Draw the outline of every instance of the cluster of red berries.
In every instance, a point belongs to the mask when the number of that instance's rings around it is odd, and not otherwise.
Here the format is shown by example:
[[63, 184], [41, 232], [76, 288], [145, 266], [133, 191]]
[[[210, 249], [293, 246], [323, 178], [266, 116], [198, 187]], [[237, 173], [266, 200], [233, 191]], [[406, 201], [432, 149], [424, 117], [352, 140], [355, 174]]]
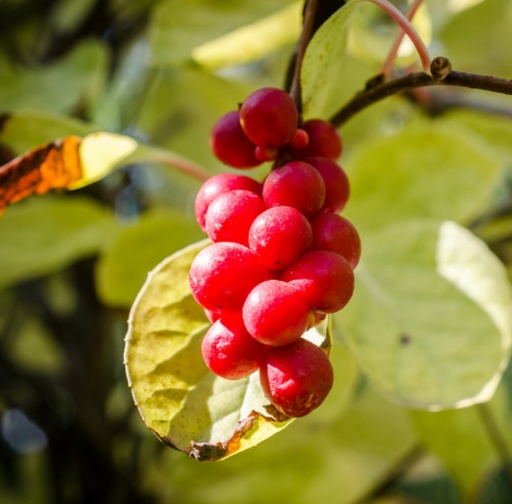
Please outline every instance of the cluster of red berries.
[[237, 111], [229, 112], [216, 123], [211, 136], [212, 151], [221, 161], [235, 168], [249, 168], [270, 160], [275, 160], [274, 168], [262, 183], [244, 175], [218, 174], [205, 181], [196, 198], [195, 209], [197, 221], [213, 242], [199, 253], [192, 263], [189, 277], [193, 296], [203, 307], [212, 324], [202, 342], [202, 354], [207, 365], [215, 374], [228, 379], [239, 379], [259, 370], [262, 387], [269, 400], [286, 415], [297, 417], [307, 414], [322, 402], [332, 387], [333, 373], [330, 361], [321, 349], [302, 337], [307, 329], [319, 323], [328, 314], [342, 309], [352, 296], [354, 285], [353, 271], [360, 257], [360, 241], [356, 230], [348, 220], [337, 214], [345, 207], [349, 194], [349, 184], [345, 172], [336, 162], [341, 153], [342, 143], [337, 130], [328, 122], [317, 119], [307, 121], [298, 126], [298, 111], [289, 94], [277, 88], [263, 88], [250, 95]]

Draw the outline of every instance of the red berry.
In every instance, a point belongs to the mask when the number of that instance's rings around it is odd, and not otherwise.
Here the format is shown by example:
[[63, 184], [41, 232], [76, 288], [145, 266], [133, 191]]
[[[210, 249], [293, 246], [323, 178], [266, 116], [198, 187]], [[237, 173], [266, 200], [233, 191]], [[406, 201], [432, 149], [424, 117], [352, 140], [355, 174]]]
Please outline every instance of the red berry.
[[292, 283], [304, 296], [308, 302], [311, 309], [327, 313], [333, 313], [344, 307], [352, 296], [354, 288], [354, 275], [352, 269], [347, 261], [337, 253], [329, 251], [311, 251], [306, 254], [288, 268], [283, 271], [280, 277], [283, 281]]
[[309, 141], [309, 136], [307, 132], [303, 129], [297, 129], [294, 135], [290, 141], [290, 146], [292, 150], [297, 150], [304, 149], [308, 145]]
[[322, 403], [333, 386], [333, 371], [332, 366], [328, 358], [320, 348], [307, 340], [301, 338], [294, 343], [286, 346], [270, 349], [260, 370], [260, 379], [263, 390], [267, 398], [283, 413], [292, 417], [301, 417], [308, 414]]
[[266, 147], [258, 146], [255, 149], [255, 154], [256, 158], [262, 162], [272, 161], [276, 159], [278, 154], [278, 149]]
[[237, 189], [242, 189], [251, 191], [258, 195], [261, 195], [262, 189], [262, 184], [251, 178], [243, 175], [221, 173], [210, 177], [201, 187], [196, 195], [195, 204], [195, 213], [197, 221], [203, 231], [205, 231], [205, 216], [209, 206], [213, 200], [217, 198], [220, 194]]
[[299, 339], [306, 330], [310, 321], [308, 304], [297, 289], [290, 284], [277, 280], [268, 280], [256, 286], [249, 294], [243, 307], [243, 318], [246, 328], [253, 338], [262, 343], [273, 346], [287, 345]]
[[327, 213], [318, 215], [312, 219], [311, 224], [313, 232], [313, 239], [312, 250], [327, 250], [338, 253], [347, 260], [353, 270], [359, 262], [361, 251], [361, 245], [359, 236], [354, 226], [345, 218], [336, 214]]
[[244, 245], [248, 245], [248, 232], [255, 218], [263, 212], [267, 208], [259, 196], [250, 191], [244, 190], [234, 190], [219, 195], [210, 205], [205, 217], [205, 229], [210, 239], [215, 242], [223, 241], [236, 242]]
[[239, 111], [231, 111], [220, 118], [214, 126], [210, 136], [210, 147], [213, 153], [219, 160], [228, 165], [235, 168], [251, 168], [260, 164], [254, 153], [255, 146], [246, 136], [240, 124], [240, 116]]
[[329, 158], [335, 161], [340, 157], [342, 150], [342, 142], [341, 137], [338, 131], [330, 122], [320, 119], [310, 119], [302, 124], [301, 128], [308, 134], [309, 142], [304, 148], [296, 150], [296, 155], [301, 159], [311, 156], [320, 156]]
[[322, 207], [325, 201], [326, 188], [322, 177], [318, 171], [311, 165], [307, 163], [298, 161], [292, 161], [277, 169], [272, 171], [266, 179], [263, 185], [263, 200], [267, 206], [271, 207], [278, 206], [290, 206], [295, 208], [308, 217], [319, 211]]
[[217, 311], [221, 310], [240, 311], [247, 296], [254, 287], [268, 278], [268, 271], [248, 248], [238, 243], [220, 242], [210, 245], [201, 251], [193, 261], [189, 273], [189, 281], [192, 293], [197, 302], [209, 310]]
[[240, 120], [242, 128], [249, 139], [255, 144], [262, 147], [278, 148], [286, 144], [292, 139], [297, 128], [298, 112], [295, 103], [289, 94], [279, 88], [263, 88], [254, 92], [246, 98], [240, 109]]
[[327, 212], [338, 213], [344, 208], [349, 198], [350, 192], [350, 187], [348, 178], [344, 170], [338, 164], [331, 160], [323, 157], [308, 157], [305, 161], [315, 167], [322, 177], [324, 181], [326, 189], [325, 201], [322, 207], [321, 212]]
[[251, 337], [245, 328], [240, 316], [218, 319], [209, 329], [203, 339], [201, 348], [204, 361], [212, 372], [226, 379], [236, 380], [245, 377], [258, 370], [263, 359], [269, 349]]
[[304, 254], [310, 246], [312, 241], [312, 232], [310, 223], [303, 214], [293, 207], [283, 206], [270, 208], [259, 215], [253, 222], [249, 231], [249, 247], [260, 259], [264, 266], [272, 270], [286, 268]]

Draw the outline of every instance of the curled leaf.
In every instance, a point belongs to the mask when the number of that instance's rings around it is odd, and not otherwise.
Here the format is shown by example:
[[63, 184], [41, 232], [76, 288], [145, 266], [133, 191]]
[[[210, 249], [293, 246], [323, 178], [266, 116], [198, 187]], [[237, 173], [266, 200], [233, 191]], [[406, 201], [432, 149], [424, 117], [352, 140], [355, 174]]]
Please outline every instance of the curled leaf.
[[[210, 242], [204, 240], [172, 255], [159, 264], [149, 275], [131, 310], [125, 349], [125, 363], [128, 380], [135, 402], [146, 425], [162, 442], [199, 460], [219, 460], [256, 445], [284, 428], [293, 420], [279, 413], [264, 396], [257, 373], [240, 380], [225, 380], [211, 373], [203, 362], [200, 347], [202, 338], [209, 326], [203, 310], [193, 299], [188, 282], [188, 272], [195, 255]], [[307, 337], [329, 350], [331, 341], [315, 329], [308, 331]]]

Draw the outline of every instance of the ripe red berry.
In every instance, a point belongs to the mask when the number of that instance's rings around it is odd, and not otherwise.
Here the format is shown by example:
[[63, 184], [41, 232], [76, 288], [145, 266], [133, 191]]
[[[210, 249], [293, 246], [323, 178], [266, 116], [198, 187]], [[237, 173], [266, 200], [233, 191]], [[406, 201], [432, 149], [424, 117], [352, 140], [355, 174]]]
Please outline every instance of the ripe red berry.
[[312, 250], [328, 250], [339, 254], [347, 260], [353, 270], [359, 262], [361, 251], [361, 245], [359, 236], [354, 226], [345, 218], [339, 215], [330, 213], [316, 215], [312, 220], [311, 225], [313, 232], [313, 237]]
[[270, 349], [260, 370], [260, 379], [263, 390], [267, 398], [283, 413], [292, 417], [301, 417], [307, 415], [322, 403], [333, 386], [333, 371], [332, 366], [328, 358], [320, 348], [307, 340], [301, 339], [290, 345]]
[[321, 209], [322, 212], [327, 212], [338, 213], [344, 208], [349, 198], [350, 192], [350, 187], [348, 178], [345, 172], [336, 162], [324, 157], [309, 157], [304, 161], [315, 167], [322, 177], [324, 181], [326, 189], [326, 194], [324, 203]]
[[306, 254], [288, 268], [284, 270], [280, 276], [281, 280], [292, 283], [304, 296], [307, 300], [311, 309], [327, 313], [333, 313], [344, 307], [352, 296], [354, 288], [354, 275], [352, 269], [347, 261], [337, 253], [329, 251], [311, 251]]
[[255, 218], [266, 210], [266, 206], [259, 196], [250, 191], [244, 190], [234, 190], [219, 195], [210, 205], [205, 217], [205, 229], [210, 239], [215, 242], [223, 241], [236, 242], [244, 245], [248, 245], [248, 232]]
[[240, 120], [242, 128], [249, 139], [255, 144], [262, 147], [279, 148], [291, 140], [297, 128], [298, 112], [295, 104], [290, 95], [281, 89], [268, 87], [257, 90], [247, 97], [240, 109]]
[[337, 130], [330, 122], [320, 119], [310, 119], [302, 124], [301, 128], [308, 134], [309, 142], [304, 148], [296, 150], [296, 155], [301, 159], [312, 156], [320, 156], [329, 158], [335, 161], [340, 157], [342, 150], [342, 142], [340, 134]]
[[325, 184], [321, 175], [313, 166], [307, 163], [299, 161], [292, 161], [275, 170], [270, 173], [264, 182], [263, 187], [263, 200], [268, 207], [281, 206], [290, 206], [295, 208], [308, 217], [319, 211], [324, 204], [326, 191]]
[[252, 168], [262, 163], [255, 157], [255, 146], [247, 137], [241, 127], [239, 110], [229, 112], [219, 119], [213, 128], [210, 137], [210, 147], [213, 153], [219, 160], [228, 165], [235, 168]]
[[239, 313], [238, 316], [224, 317], [214, 322], [203, 338], [201, 348], [204, 362], [213, 373], [226, 379], [234, 380], [243, 378], [258, 370], [269, 348], [260, 343], [250, 336], [244, 326]]
[[261, 343], [273, 346], [287, 345], [299, 339], [306, 330], [310, 322], [309, 307], [302, 295], [293, 285], [277, 280], [268, 280], [256, 286], [249, 294], [243, 307], [243, 319], [246, 327], [251, 336]]
[[247, 296], [254, 287], [269, 277], [268, 271], [248, 248], [238, 243], [220, 242], [209, 245], [198, 254], [193, 261], [189, 273], [189, 281], [192, 293], [197, 302], [207, 309], [215, 311], [223, 310], [240, 311]]
[[243, 175], [221, 173], [210, 177], [200, 188], [196, 196], [194, 209], [197, 221], [202, 230], [205, 231], [205, 215], [211, 202], [221, 194], [230, 191], [238, 189], [248, 190], [258, 195], [262, 194], [262, 184], [251, 178]]
[[287, 206], [278, 206], [266, 210], [256, 217], [249, 230], [249, 247], [260, 259], [264, 266], [272, 270], [283, 269], [290, 265], [305, 253], [311, 245], [312, 239], [311, 225], [304, 215], [295, 208]]

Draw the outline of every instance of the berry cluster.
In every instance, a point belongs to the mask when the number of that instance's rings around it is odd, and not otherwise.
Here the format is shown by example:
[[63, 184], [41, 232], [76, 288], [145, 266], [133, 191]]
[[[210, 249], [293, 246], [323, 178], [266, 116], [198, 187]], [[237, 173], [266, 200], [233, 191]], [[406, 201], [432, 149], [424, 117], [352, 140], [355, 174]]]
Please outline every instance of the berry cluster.
[[250, 168], [266, 161], [275, 161], [274, 168], [262, 183], [244, 175], [223, 173], [213, 176], [203, 184], [196, 197], [195, 210], [197, 221], [213, 242], [197, 255], [191, 266], [189, 278], [193, 296], [203, 306], [212, 325], [202, 341], [202, 354], [207, 365], [215, 374], [228, 379], [239, 379], [259, 370], [262, 387], [269, 400], [283, 413], [296, 417], [306, 415], [322, 402], [333, 385], [332, 365], [322, 350], [302, 337], [307, 329], [319, 323], [328, 314], [340, 310], [351, 298], [354, 286], [353, 270], [359, 261], [360, 243], [358, 233], [350, 222], [338, 214], [344, 207], [349, 195], [349, 184], [345, 172], [336, 162], [342, 151], [341, 139], [336, 129], [326, 121], [315, 119], [299, 124], [299, 116], [294, 102], [286, 92], [275, 88], [263, 88], [250, 95], [238, 110], [226, 114], [214, 126], [211, 137], [211, 150], [223, 162], [234, 168]]

